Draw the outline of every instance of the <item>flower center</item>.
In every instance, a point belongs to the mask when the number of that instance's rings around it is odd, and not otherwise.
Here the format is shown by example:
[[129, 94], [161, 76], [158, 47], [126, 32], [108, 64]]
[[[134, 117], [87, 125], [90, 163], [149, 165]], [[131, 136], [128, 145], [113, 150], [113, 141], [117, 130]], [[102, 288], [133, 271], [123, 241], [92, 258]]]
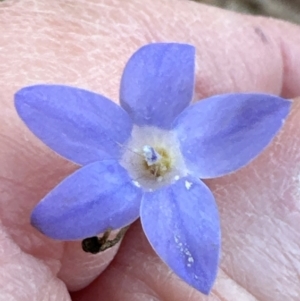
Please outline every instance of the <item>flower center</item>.
[[133, 180], [136, 185], [141, 186], [146, 190], [150, 191], [172, 183], [181, 177], [186, 175], [187, 171], [185, 165], [176, 136], [172, 131], [163, 130], [153, 127], [140, 127], [134, 126], [131, 138], [125, 147], [120, 164], [127, 169]]
[[150, 146], [146, 145], [143, 148], [143, 152], [145, 160], [145, 169], [149, 171], [149, 173], [156, 177], [158, 181], [162, 179], [162, 178], [170, 169], [172, 165], [172, 162], [167, 151], [165, 149], [157, 147], [156, 149]]

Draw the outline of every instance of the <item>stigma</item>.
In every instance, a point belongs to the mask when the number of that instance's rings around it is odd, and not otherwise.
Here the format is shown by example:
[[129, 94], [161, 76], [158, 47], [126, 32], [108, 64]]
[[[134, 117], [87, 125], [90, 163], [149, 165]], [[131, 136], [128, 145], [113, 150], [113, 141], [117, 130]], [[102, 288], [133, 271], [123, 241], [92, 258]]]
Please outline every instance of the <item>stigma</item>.
[[155, 164], [159, 161], [161, 157], [159, 153], [152, 147], [148, 145], [145, 145], [143, 148], [143, 152], [145, 160], [149, 167]]

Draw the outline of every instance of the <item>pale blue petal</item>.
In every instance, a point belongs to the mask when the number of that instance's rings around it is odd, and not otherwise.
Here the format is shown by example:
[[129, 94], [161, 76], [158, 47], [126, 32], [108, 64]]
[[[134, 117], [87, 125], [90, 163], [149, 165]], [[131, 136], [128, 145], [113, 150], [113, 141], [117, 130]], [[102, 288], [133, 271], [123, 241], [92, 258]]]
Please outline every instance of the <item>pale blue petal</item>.
[[205, 294], [209, 293], [216, 277], [218, 268], [220, 247], [220, 229], [219, 218], [216, 205], [212, 194], [208, 188], [198, 179], [191, 177], [187, 177], [179, 180], [172, 185], [144, 195], [141, 206], [141, 220], [144, 231], [154, 249], [164, 262], [181, 278], [186, 282], [198, 290]]
[[225, 94], [208, 98], [197, 103], [189, 107], [180, 114], [176, 120], [174, 126], [178, 136], [188, 169], [198, 177], [203, 178], [212, 178], [224, 175], [232, 172], [244, 166], [257, 156], [271, 141], [281, 128], [290, 110], [291, 102], [276, 96], [264, 94]]
[[170, 128], [173, 121], [184, 108], [186, 108], [192, 99], [194, 87], [195, 49], [193, 46], [185, 44], [169, 43], [153, 43], [140, 48], [130, 59], [125, 67], [121, 82], [120, 95], [120, 102], [123, 107], [129, 114], [137, 125], [147, 125], [156, 126], [162, 128]]
[[82, 165], [105, 159], [119, 158], [123, 150], [120, 145], [125, 143], [129, 137], [132, 129], [132, 122], [129, 116], [122, 108], [103, 96], [97, 94], [89, 91], [72, 87], [59, 85], [37, 85], [23, 88], [16, 93], [15, 98], [15, 104], [18, 113], [30, 130], [47, 145], [60, 155], [70, 160]]
[[109, 229], [117, 229], [125, 226], [131, 223], [138, 218], [140, 203], [142, 197], [142, 193], [141, 189], [134, 185], [126, 170], [115, 161], [107, 160], [108, 161], [95, 162], [80, 169], [68, 177], [48, 194], [34, 209], [32, 213], [31, 220], [32, 225], [49, 237], [62, 240], [69, 240], [82, 239], [96, 235]]

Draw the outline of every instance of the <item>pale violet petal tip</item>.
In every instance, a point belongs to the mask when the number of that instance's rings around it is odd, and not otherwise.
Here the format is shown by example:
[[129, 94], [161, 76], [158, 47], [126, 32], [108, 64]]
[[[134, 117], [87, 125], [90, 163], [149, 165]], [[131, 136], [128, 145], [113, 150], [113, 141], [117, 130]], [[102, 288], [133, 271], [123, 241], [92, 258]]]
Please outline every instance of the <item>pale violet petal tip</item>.
[[36, 85], [23, 88], [15, 94], [15, 105], [18, 113], [30, 130], [47, 145], [60, 155], [74, 162], [82, 165], [104, 159], [119, 158], [122, 151], [120, 147], [129, 137], [132, 129], [132, 122], [129, 116], [122, 108], [103, 96], [97, 94], [89, 91], [68, 86], [58, 85]]
[[131, 223], [139, 217], [139, 210], [142, 193], [141, 189], [134, 184], [130, 178], [126, 170], [115, 161], [107, 160], [108, 161], [95, 162], [80, 169], [68, 177], [50, 192], [34, 209], [32, 213], [31, 220], [32, 225], [50, 238], [62, 240], [74, 240], [94, 236], [109, 229], [117, 229], [125, 226]]
[[174, 127], [177, 134], [188, 169], [200, 178], [212, 178], [224, 175], [232, 172], [244, 166], [252, 160], [261, 152], [265, 149], [281, 128], [290, 111], [291, 101], [273, 95], [263, 94], [258, 94], [240, 93], [238, 94], [227, 94], [214, 96], [192, 105], [183, 111], [174, 122]]
[[120, 93], [120, 102], [124, 109], [129, 113], [133, 120], [138, 125], [144, 125], [155, 126], [163, 128], [170, 128], [173, 121], [184, 108], [186, 108], [192, 99], [194, 88], [195, 56], [195, 49], [192, 45], [173, 43], [153, 43], [142, 47], [130, 58], [124, 70], [121, 82]]
[[144, 195], [141, 206], [141, 220], [144, 231], [151, 245], [164, 262], [182, 279], [195, 288], [205, 294], [209, 293], [212, 287], [216, 277], [219, 263], [220, 245], [220, 228], [219, 217], [215, 201], [213, 195], [204, 183], [195, 178], [189, 176], [179, 180], [172, 185]]

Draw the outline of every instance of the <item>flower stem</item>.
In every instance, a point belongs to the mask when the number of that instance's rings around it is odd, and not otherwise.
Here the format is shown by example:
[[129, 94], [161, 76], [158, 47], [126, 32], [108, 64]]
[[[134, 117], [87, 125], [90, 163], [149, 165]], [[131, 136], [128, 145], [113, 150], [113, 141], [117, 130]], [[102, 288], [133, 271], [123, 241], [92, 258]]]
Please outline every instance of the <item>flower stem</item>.
[[126, 226], [119, 231], [114, 239], [110, 240], [108, 239], [111, 232], [111, 229], [109, 229], [104, 233], [102, 237], [98, 237], [96, 236], [84, 239], [82, 242], [82, 247], [83, 251], [90, 253], [95, 254], [102, 252], [112, 247], [118, 243], [124, 236], [129, 227], [130, 226]]

